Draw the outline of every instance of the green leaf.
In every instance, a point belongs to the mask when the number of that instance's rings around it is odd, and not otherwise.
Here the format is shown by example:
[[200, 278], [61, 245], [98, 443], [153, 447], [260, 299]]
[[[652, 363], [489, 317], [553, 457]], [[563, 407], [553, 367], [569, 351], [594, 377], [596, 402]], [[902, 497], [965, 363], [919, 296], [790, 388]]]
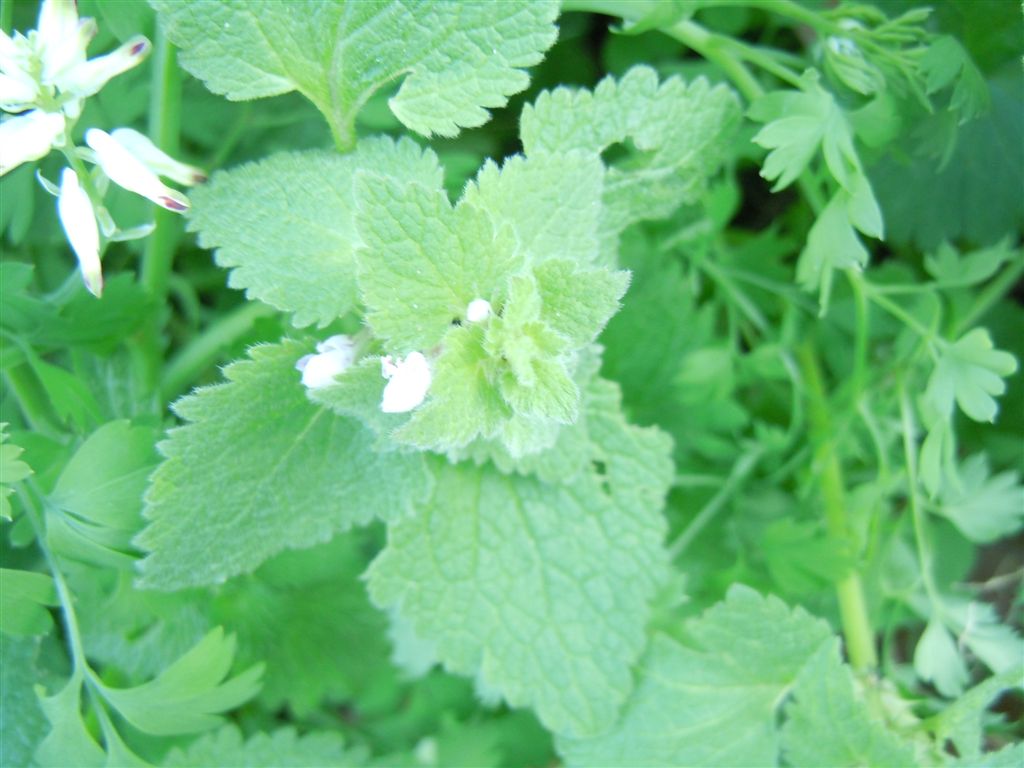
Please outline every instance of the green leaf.
[[963, 758], [948, 764], [957, 768], [1018, 768], [1024, 761], [1024, 744], [1018, 743], [1008, 745], [997, 751], [989, 752], [974, 758]]
[[0, 752], [6, 765], [17, 766], [30, 765], [33, 754], [47, 731], [47, 722], [41, 710], [33, 687], [41, 675], [36, 665], [39, 648], [38, 640], [25, 638], [12, 638], [3, 633], [0, 637], [0, 709], [3, 713], [3, 727], [0, 731]]
[[967, 670], [954, 638], [941, 620], [932, 617], [918, 642], [914, 654], [914, 667], [917, 674], [924, 681], [932, 683], [941, 694], [948, 697], [960, 694], [969, 678]]
[[987, 455], [977, 454], [963, 461], [958, 473], [959, 483], [947, 482], [944, 487], [935, 512], [949, 519], [967, 538], [976, 543], [986, 544], [1016, 533], [1024, 523], [1024, 487], [1017, 472], [1009, 471], [991, 477]]
[[100, 426], [75, 452], [60, 475], [46, 507], [47, 541], [54, 552], [79, 560], [112, 567], [132, 567], [136, 560], [130, 541], [142, 526], [142, 497], [149, 475], [158, 462], [155, 444], [159, 433], [154, 427], [133, 425], [127, 420], [119, 420]]
[[863, 693], [858, 693], [851, 670], [841, 662], [838, 641], [833, 640], [820, 648], [802, 669], [793, 692], [793, 700], [785, 707], [786, 721], [781, 733], [781, 748], [786, 764], [798, 768], [817, 768], [821, 766], [872, 766], [898, 768], [915, 765], [915, 751], [912, 745], [887, 728], [881, 719], [873, 715], [866, 706]]
[[55, 590], [52, 577], [42, 573], [4, 568], [0, 568], [0, 631], [7, 635], [22, 637], [47, 633], [53, 625], [52, 618], [46, 607], [59, 605]]
[[929, 380], [924, 397], [938, 413], [947, 418], [952, 417], [954, 400], [963, 412], [975, 421], [993, 422], [998, 411], [994, 396], [1004, 394], [1006, 386], [1003, 379], [1017, 371], [1017, 361], [1011, 354], [995, 349], [988, 331], [983, 328], [976, 328], [966, 334], [954, 343], [947, 343], [942, 346], [938, 362]]
[[547, 485], [529, 477], [501, 475], [489, 466], [433, 464], [436, 480], [435, 495], [415, 516], [390, 525], [388, 545], [371, 567], [368, 575], [371, 598], [380, 606], [394, 608], [423, 641], [434, 643], [441, 661], [454, 672], [476, 675], [480, 685], [499, 692], [512, 706], [533, 706], [543, 724], [553, 731], [584, 735], [609, 727], [631, 686], [629, 668], [641, 651], [649, 603], [664, 574], [663, 521], [658, 512], [671, 476], [668, 440], [659, 433], [626, 425], [612, 398], [613, 412], [596, 409], [588, 418], [593, 467], [564, 485]]
[[312, 766], [338, 768], [366, 765], [366, 755], [360, 750], [346, 750], [343, 738], [335, 732], [312, 732], [300, 737], [293, 727], [284, 727], [268, 733], [256, 733], [246, 740], [235, 725], [226, 725], [217, 731], [199, 738], [188, 747], [172, 749], [162, 764], [168, 768], [207, 768], [212, 765], [227, 768], [308, 768]]
[[505, 106], [508, 96], [524, 89], [530, 80], [522, 69], [538, 63], [557, 35], [553, 22], [559, 10], [556, 2], [469, 2], [456, 4], [365, 2], [346, 4], [315, 0], [293, 3], [203, 0], [184, 4], [167, 0], [153, 0], [171, 42], [183, 49], [181, 64], [215, 92], [234, 100], [260, 98], [298, 90], [313, 102], [326, 117], [340, 146], [349, 147], [355, 140], [355, 115], [372, 94], [388, 82], [405, 76], [401, 87], [388, 105], [405, 126], [424, 135], [455, 136], [461, 127], [477, 127], [489, 119], [488, 109]]
[[964, 765], [998, 765], [1002, 763], [984, 761], [993, 757], [982, 753], [984, 735], [982, 727], [987, 707], [1005, 690], [1024, 687], [1024, 670], [1019, 666], [993, 676], [973, 687], [928, 721], [929, 726], [938, 744], [953, 743]]
[[843, 189], [839, 189], [820, 214], [812, 226], [805, 246], [800, 255], [797, 267], [797, 282], [807, 290], [818, 290], [823, 314], [827, 311], [834, 269], [862, 269], [867, 263], [869, 256], [868, 252], [856, 234], [850, 214], [851, 195]]
[[252, 349], [251, 358], [225, 368], [227, 383], [203, 389], [177, 403], [174, 410], [191, 423], [173, 430], [159, 447], [167, 458], [151, 477], [146, 513], [151, 522], [135, 542], [150, 553], [142, 563], [141, 584], [151, 588], [172, 589], [190, 585], [215, 583], [237, 574], [252, 571], [268, 557], [286, 548], [303, 548], [327, 540], [337, 532], [376, 519], [398, 519], [429, 491], [429, 478], [420, 456], [373, 452], [373, 436], [360, 425], [309, 403], [294, 364], [310, 347], [292, 340]]
[[924, 263], [926, 269], [937, 281], [947, 286], [970, 286], [983, 282], [993, 276], [1005, 262], [1021, 257], [1019, 251], [1010, 247], [1010, 241], [1005, 238], [992, 247], [976, 250], [961, 256], [956, 249], [947, 242], [940, 243], [935, 254], [926, 256]]
[[919, 65], [926, 77], [926, 90], [930, 94], [940, 91], [956, 81], [948, 108], [958, 113], [961, 125], [983, 114], [990, 107], [990, 97], [987, 85], [967, 52], [955, 37], [944, 35], [937, 38], [930, 44], [922, 57]]
[[792, 610], [775, 597], [764, 598], [745, 586], [733, 585], [726, 599], [686, 626], [688, 642], [685, 646], [662, 634], [655, 635], [641, 664], [639, 682], [619, 721], [606, 733], [591, 739], [560, 738], [559, 749], [569, 766], [599, 765], [777, 765], [779, 758], [778, 710], [786, 694], [823, 649], [835, 647], [829, 626], [799, 609]]
[[740, 116], [737, 96], [726, 86], [712, 86], [701, 77], [688, 84], [674, 76], [659, 84], [656, 71], [641, 65], [628, 71], [617, 83], [612, 77], [605, 78], [591, 91], [561, 87], [541, 94], [534, 103], [524, 108], [521, 120], [521, 139], [528, 158], [579, 150], [597, 155], [617, 144], [629, 141], [636, 150], [607, 171], [602, 195], [604, 210], [600, 232], [603, 256], [607, 263], [613, 259], [619, 233], [635, 221], [667, 217], [683, 203], [696, 201], [705, 188], [707, 179], [718, 170]]
[[404, 355], [413, 350], [428, 350], [437, 345], [455, 320], [464, 320], [468, 303], [481, 297], [497, 307], [504, 298], [505, 282], [524, 262], [510, 227], [493, 228], [488, 215], [468, 203], [452, 208], [439, 184], [432, 188], [363, 172], [356, 181], [356, 223], [363, 245], [357, 250], [358, 278], [370, 325], [391, 352]]
[[215, 727], [222, 722], [221, 713], [234, 708], [254, 696], [259, 688], [264, 666], [256, 665], [226, 681], [235, 652], [235, 637], [224, 635], [222, 628], [218, 627], [210, 632], [192, 649], [153, 680], [140, 686], [124, 689], [101, 686], [102, 696], [130, 723], [143, 732], [155, 735], [170, 735], [199, 732]]
[[357, 296], [353, 250], [355, 243], [353, 180], [359, 169], [372, 169], [375, 174], [437, 189], [442, 182], [442, 170], [433, 152], [422, 149], [409, 139], [370, 138], [360, 141], [355, 151], [347, 155], [314, 151], [276, 154], [260, 161], [215, 174], [209, 183], [194, 190], [189, 227], [199, 232], [200, 246], [216, 250], [216, 263], [231, 270], [229, 285], [246, 290], [248, 296], [293, 314], [293, 322], [300, 327], [314, 323], [323, 326], [353, 309]]
[[45, 696], [42, 687], [37, 685], [35, 690], [39, 700], [39, 704], [51, 727], [45, 738], [39, 744], [34, 756], [36, 763], [43, 768], [65, 768], [72, 765], [90, 768], [97, 768], [106, 764], [104, 751], [89, 732], [82, 718], [81, 707], [81, 696], [83, 681], [83, 672], [77, 668], [62, 689], [51, 696]]
[[18, 482], [33, 474], [32, 469], [24, 462], [18, 459], [24, 450], [20, 447], [12, 444], [5, 444], [8, 438], [6, 431], [7, 423], [0, 423], [0, 519], [12, 520], [12, 508], [8, 498], [14, 491], [13, 484]]

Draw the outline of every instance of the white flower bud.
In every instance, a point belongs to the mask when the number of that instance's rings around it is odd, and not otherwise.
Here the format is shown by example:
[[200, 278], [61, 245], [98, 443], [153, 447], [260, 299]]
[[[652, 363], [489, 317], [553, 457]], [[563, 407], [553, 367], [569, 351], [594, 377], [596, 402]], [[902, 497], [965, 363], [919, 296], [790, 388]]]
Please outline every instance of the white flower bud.
[[25, 114], [12, 117], [0, 123], [0, 177], [22, 163], [38, 159], [48, 154], [53, 144], [62, 136], [65, 126], [64, 116], [59, 113], [48, 113], [37, 109]]
[[98, 297], [102, 294], [103, 283], [99, 251], [99, 232], [92, 204], [87, 194], [81, 187], [76, 173], [71, 168], [66, 168], [62, 171], [60, 190], [58, 198], [58, 213], [62, 226], [78, 260], [86, 287], [94, 295]]
[[145, 135], [128, 128], [119, 128], [110, 133], [111, 137], [155, 173], [183, 185], [190, 186], [206, 181], [206, 174], [198, 168], [179, 162], [162, 151]]
[[478, 298], [471, 301], [468, 306], [466, 312], [466, 318], [469, 322], [474, 323], [481, 322], [489, 317], [492, 312], [492, 308], [490, 304], [486, 299]]
[[314, 389], [324, 387], [332, 384], [337, 376], [349, 367], [354, 362], [355, 354], [355, 344], [347, 335], [335, 335], [317, 345], [318, 354], [302, 356], [294, 367], [302, 373], [302, 383], [308, 388]]
[[431, 383], [431, 374], [428, 362], [421, 352], [412, 352], [406, 358], [395, 361], [389, 356], [381, 358], [382, 376], [389, 380], [383, 392], [381, 410], [385, 413], [399, 413], [411, 411], [423, 402]]
[[189, 208], [189, 202], [185, 196], [163, 184], [155, 173], [127, 149], [102, 130], [92, 128], [85, 133], [86, 142], [95, 152], [97, 162], [109, 178], [122, 187], [138, 194], [171, 211], [182, 212]]

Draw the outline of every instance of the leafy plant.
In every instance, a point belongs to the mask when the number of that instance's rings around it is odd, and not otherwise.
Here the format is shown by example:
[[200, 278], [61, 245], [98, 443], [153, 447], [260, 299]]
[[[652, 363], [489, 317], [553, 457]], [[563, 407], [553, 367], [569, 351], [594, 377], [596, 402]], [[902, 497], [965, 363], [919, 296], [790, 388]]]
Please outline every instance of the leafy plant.
[[[47, 0], [0, 6], [3, 263], [1, 488], [3, 765], [73, 766], [1016, 765], [1021, 761], [1020, 529], [1024, 523], [1020, 295], [1023, 163], [1013, 129], [1023, 118], [1019, 8], [948, 2], [932, 12], [907, 5], [766, 1], [292, 2]], [[187, 199], [155, 176], [196, 185]]]

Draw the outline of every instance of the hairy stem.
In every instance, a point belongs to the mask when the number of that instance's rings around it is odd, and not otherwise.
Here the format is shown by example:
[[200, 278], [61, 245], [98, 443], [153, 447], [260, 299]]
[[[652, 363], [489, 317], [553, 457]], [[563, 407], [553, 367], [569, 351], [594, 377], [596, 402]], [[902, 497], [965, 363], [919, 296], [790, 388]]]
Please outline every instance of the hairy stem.
[[[824, 509], [827, 531], [831, 538], [842, 541], [850, 538], [843, 472], [836, 449], [829, 405], [816, 352], [812, 342], [806, 340], [797, 350], [806, 390], [811, 441], [814, 451], [813, 466], [817, 469]], [[836, 584], [843, 633], [850, 662], [855, 669], [863, 671], [877, 667], [874, 635], [869, 618], [860, 575], [855, 569]]]

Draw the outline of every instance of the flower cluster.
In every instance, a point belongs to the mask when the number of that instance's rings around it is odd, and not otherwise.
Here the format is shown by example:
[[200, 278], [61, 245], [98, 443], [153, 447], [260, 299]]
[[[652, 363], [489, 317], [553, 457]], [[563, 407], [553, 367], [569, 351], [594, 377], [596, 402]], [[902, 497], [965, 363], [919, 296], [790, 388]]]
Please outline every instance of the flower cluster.
[[[21, 164], [40, 159], [55, 148], [63, 153], [71, 166], [62, 171], [59, 187], [39, 178], [48, 191], [57, 196], [59, 217], [80, 265], [87, 288], [98, 297], [102, 290], [100, 231], [109, 240], [143, 236], [152, 228], [120, 232], [103, 206], [100, 191], [109, 180], [174, 212], [188, 210], [188, 198], [161, 182], [160, 175], [186, 186], [206, 180], [201, 170], [175, 161], [139, 132], [124, 128], [109, 133], [93, 128], [85, 133], [86, 148], [75, 147], [70, 134], [82, 110], [84, 100], [99, 91], [111, 78], [141, 63], [152, 49], [148, 39], [138, 36], [106, 55], [87, 60], [86, 48], [98, 29], [93, 18], [79, 19], [74, 0], [43, 0], [36, 30], [10, 36], [0, 30], [0, 109], [10, 114], [0, 124], [0, 177]], [[97, 170], [89, 174], [82, 161], [96, 164]]]

